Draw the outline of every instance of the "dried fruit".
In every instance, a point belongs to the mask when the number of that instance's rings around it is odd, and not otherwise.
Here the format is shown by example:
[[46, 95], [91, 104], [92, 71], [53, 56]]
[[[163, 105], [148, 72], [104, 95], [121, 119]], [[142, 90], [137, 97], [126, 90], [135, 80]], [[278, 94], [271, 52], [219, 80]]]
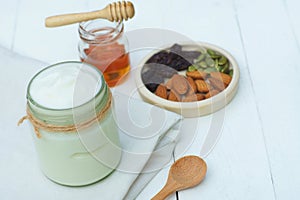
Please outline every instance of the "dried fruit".
[[231, 80], [232, 79], [230, 75], [224, 73], [216, 72], [212, 72], [211, 71], [210, 76], [221, 81], [227, 86], [230, 84]]
[[191, 77], [193, 79], [205, 79], [207, 77], [207, 73], [200, 71], [194, 71], [190, 72], [186, 72], [186, 76], [189, 77]]
[[156, 75], [159, 75], [165, 78], [169, 78], [173, 76], [173, 75], [178, 73], [177, 71], [172, 68], [165, 65], [154, 63], [148, 63], [150, 64], [145, 64], [143, 70], [145, 71], [146, 69], [148, 73], [149, 71]]
[[160, 84], [157, 88], [155, 92], [156, 95], [164, 99], [167, 99], [168, 97], [167, 93], [167, 89], [164, 85]]
[[157, 53], [152, 56], [146, 63], [151, 63], [162, 64], [170, 67], [178, 71], [185, 70], [190, 66], [191, 66], [193, 62], [196, 58], [200, 56], [201, 52], [199, 51], [183, 51], [181, 46], [177, 44], [174, 44], [170, 49], [169, 51], [164, 50]]
[[201, 93], [205, 93], [209, 91], [209, 87], [207, 83], [203, 80], [195, 80], [195, 83], [197, 87], [197, 91]]
[[172, 80], [173, 82], [172, 87], [174, 90], [176, 92], [181, 95], [185, 94], [186, 92], [187, 94], [188, 88], [189, 90], [188, 83], [185, 77], [181, 75], [175, 75], [171, 78], [174, 80]]

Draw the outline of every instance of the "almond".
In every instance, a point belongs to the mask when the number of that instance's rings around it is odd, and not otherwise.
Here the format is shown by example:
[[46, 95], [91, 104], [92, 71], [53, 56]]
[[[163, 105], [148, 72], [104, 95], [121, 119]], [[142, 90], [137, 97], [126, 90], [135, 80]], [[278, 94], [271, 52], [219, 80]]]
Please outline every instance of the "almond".
[[156, 95], [164, 99], [167, 99], [168, 95], [167, 97], [167, 89], [164, 85], [160, 84], [157, 88], [155, 92]]
[[211, 91], [205, 94], [205, 98], [207, 99], [218, 94], [220, 92], [217, 90], [211, 90]]
[[210, 76], [223, 82], [226, 86], [227, 87], [230, 83], [232, 79], [231, 76], [230, 76], [227, 74], [219, 72], [212, 72], [211, 71]]
[[209, 87], [207, 83], [203, 80], [195, 80], [195, 82], [198, 92], [203, 93], [207, 93], [209, 91]]
[[191, 92], [196, 93], [197, 91], [197, 87], [194, 81], [191, 77], [187, 77], [188, 85], [189, 83], [190, 92], [193, 93]]
[[205, 99], [205, 95], [200, 93], [198, 93], [196, 94], [197, 100], [198, 101]]
[[186, 102], [190, 102], [197, 101], [197, 97], [196, 94], [191, 95], [187, 96], [181, 101]]
[[172, 87], [175, 91], [176, 92], [181, 95], [186, 94], [189, 88], [188, 85], [188, 83], [185, 77], [181, 75], [177, 75], [177, 74], [172, 77]]
[[167, 81], [165, 85], [168, 90], [171, 90], [173, 86], [172, 81], [173, 83], [173, 77]]
[[203, 80], [207, 77], [207, 73], [198, 71], [189, 71], [191, 72], [186, 72], [186, 76], [189, 77], [191, 77], [193, 79], [203, 79]]
[[168, 100], [178, 102], [180, 98], [181, 97], [177, 94], [172, 90], [171, 90], [168, 96]]
[[220, 80], [220, 79], [211, 78], [207, 79], [209, 80], [210, 85], [212, 85], [214, 89], [221, 91], [225, 89], [226, 87], [226, 85], [221, 81]]

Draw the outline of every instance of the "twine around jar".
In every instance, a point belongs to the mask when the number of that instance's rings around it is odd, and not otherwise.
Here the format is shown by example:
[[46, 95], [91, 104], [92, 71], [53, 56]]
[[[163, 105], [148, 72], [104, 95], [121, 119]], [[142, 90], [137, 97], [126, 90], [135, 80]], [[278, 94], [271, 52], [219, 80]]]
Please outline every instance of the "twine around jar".
[[75, 132], [82, 129], [90, 127], [91, 125], [97, 121], [101, 121], [106, 115], [110, 108], [112, 103], [112, 95], [109, 91], [108, 100], [105, 106], [99, 111], [95, 117], [88, 120], [84, 122], [78, 124], [66, 125], [62, 126], [58, 125], [48, 124], [36, 118], [31, 112], [28, 105], [26, 111], [27, 115], [21, 118], [18, 122], [18, 126], [22, 124], [25, 120], [29, 120], [33, 126], [34, 127], [34, 131], [38, 138], [41, 138], [41, 134], [39, 130], [41, 129], [50, 132], [61, 132], [68, 133]]

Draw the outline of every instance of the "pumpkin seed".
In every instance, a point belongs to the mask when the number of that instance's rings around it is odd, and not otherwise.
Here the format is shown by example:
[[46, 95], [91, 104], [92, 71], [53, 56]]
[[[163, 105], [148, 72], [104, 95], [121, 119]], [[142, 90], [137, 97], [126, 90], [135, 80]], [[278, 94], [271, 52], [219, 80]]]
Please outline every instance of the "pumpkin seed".
[[209, 67], [214, 67], [215, 66], [215, 62], [212, 58], [208, 57], [205, 59], [205, 61]]
[[199, 66], [203, 68], [207, 68], [208, 66], [206, 62], [205, 61], [201, 61], [199, 64]]
[[207, 49], [207, 52], [210, 56], [215, 55], [216, 55], [216, 52], [210, 49]]
[[202, 61], [205, 57], [205, 55], [203, 52], [198, 58], [194, 60], [194, 63], [198, 63]]
[[217, 55], [211, 55], [211, 58], [216, 59], [221, 58], [221, 55], [215, 54]]
[[198, 68], [193, 65], [192, 65], [188, 67], [188, 72], [194, 71], [198, 70], [196, 69]]
[[221, 56], [221, 58], [219, 60], [219, 65], [225, 65], [227, 62], [227, 58], [225, 56]]
[[212, 49], [208, 49], [207, 52], [210, 56], [211, 58], [216, 59], [221, 57], [222, 56], [219, 52], [211, 50]]
[[205, 54], [206, 53], [206, 49], [202, 47], [198, 50], [202, 53], [200, 54]]
[[220, 71], [223, 73], [228, 73], [229, 71], [229, 63], [228, 62], [222, 67], [224, 68]]
[[215, 68], [208, 68], [204, 70], [204, 72], [209, 73], [217, 71]]
[[214, 62], [215, 62], [214, 68], [218, 68], [217, 67], [219, 64], [219, 62], [217, 58]]
[[218, 65], [216, 68], [217, 71], [221, 72], [223, 68], [223, 66]]

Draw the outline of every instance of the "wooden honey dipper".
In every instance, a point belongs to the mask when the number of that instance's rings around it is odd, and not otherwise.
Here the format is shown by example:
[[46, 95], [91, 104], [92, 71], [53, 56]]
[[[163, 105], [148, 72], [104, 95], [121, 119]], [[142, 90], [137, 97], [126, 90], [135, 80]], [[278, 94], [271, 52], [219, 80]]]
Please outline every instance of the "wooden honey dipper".
[[67, 25], [80, 22], [85, 21], [101, 18], [103, 19], [107, 19], [110, 21], [117, 21], [128, 20], [128, 19], [133, 17], [135, 13], [134, 7], [132, 3], [128, 1], [121, 1], [123, 2], [118, 1], [120, 2], [115, 2], [108, 5], [103, 9], [101, 10], [89, 12], [81, 13], [66, 14], [53, 16], [46, 18], [45, 23], [46, 27], [54, 27]]

